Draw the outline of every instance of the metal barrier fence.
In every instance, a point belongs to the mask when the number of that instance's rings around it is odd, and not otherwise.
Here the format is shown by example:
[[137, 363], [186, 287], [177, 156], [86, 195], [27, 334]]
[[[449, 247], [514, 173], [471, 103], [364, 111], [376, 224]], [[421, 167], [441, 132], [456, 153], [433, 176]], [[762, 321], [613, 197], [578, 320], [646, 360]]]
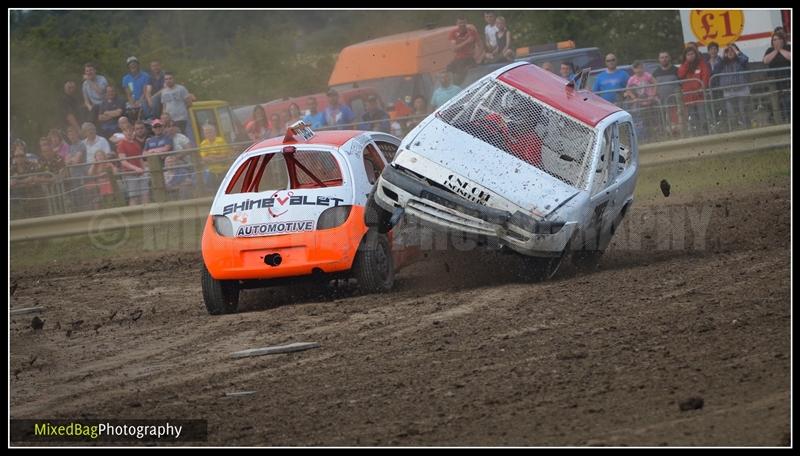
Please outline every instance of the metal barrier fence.
[[[714, 74], [710, 79], [708, 88], [698, 79], [688, 79], [599, 92], [595, 94], [615, 94], [616, 104], [632, 114], [640, 144], [644, 144], [705, 135], [722, 133], [788, 123], [791, 118], [791, 94], [789, 73], [787, 69], [766, 69]], [[653, 87], [657, 93], [656, 97], [633, 98], [625, 96], [635, 91], [645, 91]], [[702, 89], [683, 91], [686, 85], [697, 85]], [[744, 80], [739, 83], [730, 83], [738, 80]]]
[[[713, 75], [711, 87], [685, 92], [681, 89], [688, 83], [702, 84], [701, 80], [691, 79], [602, 92], [596, 94], [616, 94], [617, 104], [632, 114], [640, 144], [645, 144], [789, 123], [791, 118], [791, 91], [788, 70], [767, 69]], [[121, 159], [117, 158], [95, 163], [100, 164], [111, 163], [114, 168], [95, 175], [86, 173], [91, 163], [66, 166], [59, 174], [39, 173], [11, 176], [10, 201], [12, 220], [118, 207], [145, 202], [163, 202], [213, 196], [222, 177], [209, 170], [216, 163], [201, 155], [201, 147], [131, 158], [142, 158], [147, 164], [147, 171], [142, 174], [121, 171]], [[412, 115], [386, 120], [354, 123], [324, 127], [319, 130], [373, 128], [402, 137], [427, 116]], [[227, 168], [252, 142], [227, 144], [234, 153], [216, 161], [220, 168]], [[658, 96], [647, 99], [626, 99], [625, 92], [655, 88]], [[722, 86], [713, 82], [730, 82], [731, 75], [745, 78], [746, 82]]]
[[[216, 164], [227, 169], [239, 154], [253, 143], [248, 141], [220, 146], [232, 149], [231, 153], [220, 159], [202, 158], [203, 148], [194, 148], [155, 154], [146, 154], [136, 157], [116, 158], [83, 164], [65, 166], [58, 174], [46, 173], [19, 174], [11, 176], [10, 194], [11, 220], [71, 213], [152, 202], [158, 203], [210, 196], [215, 193], [222, 177], [210, 171], [208, 166]], [[144, 173], [125, 171], [120, 162], [142, 159], [146, 164]], [[94, 167], [96, 173], [90, 173]], [[111, 167], [103, 167], [107, 163]]]

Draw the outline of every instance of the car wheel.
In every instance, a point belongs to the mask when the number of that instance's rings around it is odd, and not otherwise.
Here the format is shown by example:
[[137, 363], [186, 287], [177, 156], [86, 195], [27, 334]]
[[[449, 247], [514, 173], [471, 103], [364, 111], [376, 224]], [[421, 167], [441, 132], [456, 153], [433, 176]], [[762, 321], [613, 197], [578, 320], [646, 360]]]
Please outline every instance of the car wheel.
[[365, 236], [357, 253], [353, 266], [353, 275], [357, 279], [360, 289], [367, 292], [382, 292], [389, 291], [394, 283], [394, 266], [390, 243], [386, 234], [380, 233], [375, 229], [370, 229]]
[[234, 313], [238, 310], [239, 294], [239, 286], [238, 281], [231, 281], [217, 280], [212, 277], [204, 263], [202, 273], [202, 289], [205, 305], [209, 314], [216, 315]]
[[369, 198], [365, 210], [365, 225], [371, 228], [375, 228], [378, 232], [383, 234], [387, 233], [391, 230], [390, 221], [392, 214], [381, 207], [378, 204], [375, 200], [374, 191]]

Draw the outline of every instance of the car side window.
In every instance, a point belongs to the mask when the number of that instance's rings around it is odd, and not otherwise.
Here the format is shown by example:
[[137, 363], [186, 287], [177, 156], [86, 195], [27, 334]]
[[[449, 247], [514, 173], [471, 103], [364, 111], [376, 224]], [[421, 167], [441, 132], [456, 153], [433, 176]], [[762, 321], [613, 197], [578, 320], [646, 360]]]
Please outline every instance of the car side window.
[[363, 161], [367, 178], [370, 184], [375, 184], [383, 169], [384, 165], [378, 152], [372, 144], [368, 144], [364, 149], [363, 154]]
[[633, 128], [630, 122], [624, 122], [619, 125], [619, 147], [618, 168], [621, 173], [630, 166], [634, 142], [633, 133]]
[[612, 142], [612, 128], [610, 125], [605, 131], [602, 137], [603, 143], [600, 156], [595, 170], [595, 174], [592, 189], [592, 195], [596, 194], [606, 188], [608, 184], [609, 172], [609, 164], [611, 160], [612, 152], [611, 148]]

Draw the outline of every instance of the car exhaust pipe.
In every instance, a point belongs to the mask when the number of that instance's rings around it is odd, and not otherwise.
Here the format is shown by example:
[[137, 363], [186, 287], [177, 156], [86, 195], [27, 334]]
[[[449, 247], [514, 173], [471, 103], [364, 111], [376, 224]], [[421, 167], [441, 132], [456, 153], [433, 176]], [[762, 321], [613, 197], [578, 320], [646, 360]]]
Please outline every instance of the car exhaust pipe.
[[280, 265], [282, 261], [282, 259], [281, 255], [277, 253], [273, 253], [273, 254], [266, 255], [264, 258], [264, 263], [272, 267], [276, 267]]

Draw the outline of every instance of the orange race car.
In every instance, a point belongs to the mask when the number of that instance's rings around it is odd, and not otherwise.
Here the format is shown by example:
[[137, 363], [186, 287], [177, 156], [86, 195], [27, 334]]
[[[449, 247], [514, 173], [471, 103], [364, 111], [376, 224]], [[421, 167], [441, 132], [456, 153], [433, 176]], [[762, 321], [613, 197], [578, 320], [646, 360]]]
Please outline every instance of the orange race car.
[[397, 149], [400, 139], [384, 133], [357, 131], [326, 131], [315, 133], [301, 121], [288, 128], [286, 137], [276, 137], [255, 144], [237, 158], [225, 176], [213, 202], [202, 237], [203, 272], [202, 287], [205, 304], [210, 314], [231, 313], [237, 311], [240, 289], [287, 283], [287, 279], [301, 278], [325, 287], [331, 279], [355, 277], [361, 289], [370, 292], [388, 291], [393, 285], [395, 269], [410, 258], [403, 249], [392, 249], [391, 234], [376, 228], [369, 229], [365, 222], [365, 205], [376, 180]]

